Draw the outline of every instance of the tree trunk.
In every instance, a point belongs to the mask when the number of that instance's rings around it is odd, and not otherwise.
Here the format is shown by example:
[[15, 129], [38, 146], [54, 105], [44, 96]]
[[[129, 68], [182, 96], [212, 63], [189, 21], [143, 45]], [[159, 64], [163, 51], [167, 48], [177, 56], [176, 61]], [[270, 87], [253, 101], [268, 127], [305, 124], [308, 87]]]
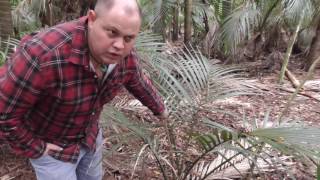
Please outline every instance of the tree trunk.
[[320, 57], [320, 21], [318, 21], [318, 24], [316, 34], [312, 41], [309, 54], [307, 58], [306, 63], [303, 70], [308, 71], [313, 62], [319, 57]]
[[179, 32], [179, 11], [180, 7], [179, 5], [179, 1], [177, 1], [176, 5], [173, 10], [174, 11], [173, 14], [173, 30], [172, 41], [176, 41], [178, 40]]
[[0, 42], [7, 39], [7, 38], [13, 34], [13, 25], [12, 21], [11, 8], [10, 1], [8, 0], [0, 0]]
[[185, 44], [189, 45], [188, 44], [190, 43], [192, 35], [192, 0], [185, 0], [185, 16], [184, 33], [184, 40]]

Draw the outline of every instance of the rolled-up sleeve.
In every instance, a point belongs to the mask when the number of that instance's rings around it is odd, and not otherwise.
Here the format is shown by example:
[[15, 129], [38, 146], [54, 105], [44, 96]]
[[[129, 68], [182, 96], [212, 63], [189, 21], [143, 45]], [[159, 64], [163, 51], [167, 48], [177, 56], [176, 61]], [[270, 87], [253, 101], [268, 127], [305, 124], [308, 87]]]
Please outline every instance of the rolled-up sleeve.
[[158, 115], [162, 113], [165, 109], [165, 106], [162, 99], [157, 90], [153, 85], [150, 79], [142, 72], [137, 56], [133, 55], [132, 55], [128, 58], [127, 63], [127, 68], [130, 69], [129, 78], [129, 79], [125, 84], [126, 89], [138, 99], [141, 103], [149, 108], [154, 114], [154, 115]]

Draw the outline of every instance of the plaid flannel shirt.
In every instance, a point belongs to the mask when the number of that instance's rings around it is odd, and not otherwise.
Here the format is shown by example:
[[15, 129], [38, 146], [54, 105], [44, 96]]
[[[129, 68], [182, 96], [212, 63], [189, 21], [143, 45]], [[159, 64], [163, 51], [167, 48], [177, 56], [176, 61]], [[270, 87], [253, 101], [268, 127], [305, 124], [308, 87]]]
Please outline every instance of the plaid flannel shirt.
[[46, 142], [55, 144], [63, 147], [63, 151], [49, 154], [54, 158], [67, 162], [77, 163], [81, 144], [92, 150], [96, 149], [95, 141], [98, 131], [98, 120], [104, 104], [112, 100], [123, 86], [155, 114], [159, 114], [164, 111], [164, 104], [149, 80], [142, 72], [139, 65], [137, 56], [133, 53], [117, 64], [104, 83], [100, 83], [94, 71], [90, 68], [87, 38], [87, 16], [80, 19], [55, 26], [37, 34], [23, 38], [17, 50], [0, 70], [0, 137], [4, 138], [16, 153], [31, 158], [37, 158], [42, 155], [46, 147]]

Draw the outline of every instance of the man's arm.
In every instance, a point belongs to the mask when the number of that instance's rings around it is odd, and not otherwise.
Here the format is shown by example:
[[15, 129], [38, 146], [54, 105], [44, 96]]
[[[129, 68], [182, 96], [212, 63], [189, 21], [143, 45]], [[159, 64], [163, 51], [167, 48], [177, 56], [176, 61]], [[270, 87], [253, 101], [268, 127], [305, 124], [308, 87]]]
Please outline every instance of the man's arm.
[[145, 75], [143, 73], [138, 62], [137, 56], [133, 54], [129, 56], [127, 63], [127, 68], [131, 71], [129, 79], [125, 85], [126, 89], [138, 99], [141, 103], [149, 108], [154, 114], [155, 115], [161, 119], [165, 117], [169, 113], [165, 110], [165, 106], [161, 97], [158, 92], [152, 84], [151, 80]]
[[24, 119], [27, 113], [33, 106], [36, 103], [41, 92], [41, 88], [43, 85], [43, 81], [44, 77], [41, 73], [39, 63], [35, 59], [40, 56], [37, 56], [37, 50], [32, 47], [20, 47], [9, 62], [8, 62], [1, 68], [0, 79], [0, 134], [9, 144], [17, 154], [20, 154], [30, 158], [36, 158], [42, 155], [46, 148], [46, 143], [40, 139], [35, 137], [34, 136], [29, 129], [31, 127], [26, 127], [24, 123]]

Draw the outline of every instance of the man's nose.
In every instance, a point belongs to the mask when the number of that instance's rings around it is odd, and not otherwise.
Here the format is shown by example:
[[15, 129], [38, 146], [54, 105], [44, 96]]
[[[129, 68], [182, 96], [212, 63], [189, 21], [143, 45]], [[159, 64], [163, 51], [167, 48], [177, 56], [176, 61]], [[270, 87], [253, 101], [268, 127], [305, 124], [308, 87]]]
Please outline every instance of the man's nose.
[[113, 46], [117, 49], [123, 49], [124, 47], [124, 39], [120, 37], [116, 39], [115, 40], [113, 44]]

